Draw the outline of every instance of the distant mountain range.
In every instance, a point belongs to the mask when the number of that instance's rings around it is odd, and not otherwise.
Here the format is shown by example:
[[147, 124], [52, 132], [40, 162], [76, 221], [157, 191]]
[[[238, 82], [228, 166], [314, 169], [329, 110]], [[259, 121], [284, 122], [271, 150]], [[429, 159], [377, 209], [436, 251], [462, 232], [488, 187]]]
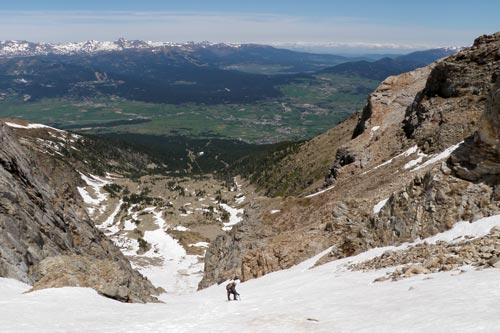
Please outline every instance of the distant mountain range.
[[[47, 43], [37, 43], [26, 41], [9, 40], [0, 42], [0, 56], [33, 56], [54, 54], [59, 55], [88, 54], [93, 54], [102, 52], [121, 51], [128, 49], [156, 49], [164, 47], [183, 47], [183, 44], [167, 43], [162, 43], [147, 41], [119, 39], [111, 42], [105, 40], [104, 42], [92, 40], [74, 43], [59, 44]], [[192, 44], [184, 44], [188, 46]], [[238, 48], [238, 45], [233, 46]]]
[[182, 43], [144, 41], [140, 40], [127, 40], [122, 38], [115, 41], [98, 41], [92, 40], [75, 43], [58, 44], [48, 43], [36, 43], [25, 41], [0, 41], [0, 57], [41, 56], [72, 56], [76, 55], [85, 56], [122, 52], [136, 52], [168, 55], [170, 57], [177, 57], [181, 56], [188, 57], [199, 66], [212, 65], [229, 69], [244, 70], [253, 66], [253, 71], [260, 72], [258, 65], [279, 66], [268, 71], [274, 71], [295, 72], [314, 71], [351, 60], [346, 57], [328, 54], [316, 54], [280, 49], [265, 45], [252, 44], [216, 43], [206, 42], [196, 43], [192, 42]]
[[375, 61], [357, 61], [343, 56], [298, 52], [255, 44], [199, 43], [176, 43], [118, 39], [112, 42], [89, 41], [64, 44], [38, 43], [23, 41], [0, 41], [0, 97], [16, 94], [26, 101], [33, 101], [45, 98], [70, 97], [79, 99], [107, 95], [114, 95], [130, 100], [158, 103], [201, 103], [208, 104], [231, 103], [248, 103], [281, 96], [282, 92], [277, 87], [317, 73], [325, 72], [381, 80], [386, 77], [424, 66], [442, 57], [455, 53], [455, 49], [439, 49], [417, 52], [394, 58], [385, 58]]
[[331, 73], [347, 75], [352, 75], [377, 80], [384, 80], [386, 77], [399, 74], [416, 69], [416, 68], [423, 67], [437, 60], [454, 54], [460, 51], [462, 48], [440, 48], [434, 49], [413, 52], [405, 55], [394, 57], [387, 57], [374, 61], [369, 61], [365, 60], [343, 63], [321, 71], [325, 73]]
[[393, 55], [360, 55], [351, 57], [329, 54], [318, 54], [274, 47], [266, 45], [254, 44], [218, 43], [204, 42], [198, 43], [190, 42], [182, 43], [135, 40], [128, 40], [121, 38], [114, 41], [101, 41], [91, 40], [73, 43], [59, 44], [9, 40], [0, 42], [0, 58], [44, 56], [73, 56], [77, 55], [84, 56], [131, 51], [146, 53], [162, 53], [171, 56], [189, 56], [200, 65], [214, 65], [224, 69], [231, 69], [264, 74], [310, 72], [320, 70], [340, 64], [355, 61], [360, 61], [356, 66], [364, 61], [369, 62], [383, 58], [389, 58], [396, 59], [400, 62], [417, 62], [421, 64], [427, 64], [445, 56], [451, 55], [462, 49], [457, 47], [439, 48], [413, 52], [403, 56]]

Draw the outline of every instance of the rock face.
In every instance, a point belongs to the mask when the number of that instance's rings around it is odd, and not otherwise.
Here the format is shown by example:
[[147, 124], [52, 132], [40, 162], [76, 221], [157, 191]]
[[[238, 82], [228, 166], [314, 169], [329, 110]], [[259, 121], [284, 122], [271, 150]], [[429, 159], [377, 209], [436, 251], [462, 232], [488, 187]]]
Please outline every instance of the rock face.
[[[492, 89], [491, 89], [489, 102], [485, 111], [482, 116], [480, 124], [479, 133], [479, 140], [484, 143], [494, 148], [498, 152], [500, 152], [500, 78], [498, 77], [500, 74], [499, 72], [496, 77], [496, 83]], [[500, 54], [497, 55], [500, 57]]]
[[431, 74], [424, 90], [418, 94], [412, 106], [407, 110], [404, 125], [404, 129], [407, 136], [415, 139], [424, 152], [435, 152], [443, 149], [470, 135], [477, 129], [479, 117], [484, 110], [492, 82], [496, 81], [500, 68], [500, 57], [498, 53], [498, 45], [500, 41], [500, 33], [489, 36], [483, 36], [476, 39], [472, 47], [446, 59], [438, 63]]
[[[280, 214], [269, 214], [278, 205], [273, 201], [254, 203], [254, 208], [246, 209], [249, 214], [240, 229], [222, 237], [208, 250], [205, 277], [200, 287], [219, 282], [235, 273], [246, 279], [289, 267], [331, 246], [333, 250], [320, 263], [352, 255], [373, 247], [389, 245], [426, 237], [446, 230], [459, 220], [475, 221], [480, 218], [500, 213], [500, 189], [498, 144], [499, 104], [500, 38], [498, 34], [478, 38], [472, 47], [425, 68], [387, 79], [370, 95], [366, 108], [335, 128], [303, 145], [295, 155], [288, 157], [286, 170], [293, 172], [293, 161], [309, 160], [311, 174], [324, 169], [323, 178], [315, 174], [313, 184], [301, 194], [312, 193], [316, 187], [327, 189], [309, 198], [288, 198], [279, 206]], [[315, 147], [322, 159], [329, 155], [330, 161], [325, 168], [324, 162], [315, 157]], [[414, 266], [409, 272], [426, 271]]]
[[500, 59], [497, 55], [500, 48], [500, 33], [492, 36], [484, 36], [477, 39], [472, 47], [437, 64], [427, 80], [426, 87], [416, 96], [415, 100], [405, 113], [404, 128], [406, 136], [415, 141], [424, 152], [438, 152], [464, 140], [453, 152], [446, 165], [430, 170], [425, 175], [418, 175], [401, 191], [393, 194], [388, 203], [388, 207], [372, 218], [372, 223], [383, 244], [388, 244], [396, 240], [412, 240], [418, 237], [426, 237], [450, 228], [454, 222], [462, 220], [474, 221], [482, 217], [500, 213], [500, 206], [498, 201], [500, 161], [497, 151], [498, 139], [495, 126], [498, 122], [499, 113], [497, 96], [498, 88], [497, 75], [490, 74], [500, 72]]
[[500, 214], [500, 206], [498, 200], [498, 186], [481, 183], [474, 183], [445, 174], [451, 171], [443, 164], [440, 169], [430, 171], [422, 175], [418, 175], [401, 191], [394, 193], [380, 213], [371, 218], [371, 224], [374, 233], [379, 239], [380, 245], [388, 245], [396, 242], [411, 241], [417, 238], [424, 238], [451, 228], [456, 221], [474, 221], [483, 217]]
[[[203, 279], [199, 284], [199, 288], [204, 288], [216, 283], [220, 283], [237, 275], [243, 281], [259, 277], [273, 271], [284, 269], [301, 262], [304, 256], [309, 257], [317, 253], [326, 247], [328, 243], [326, 239], [316, 237], [320, 230], [316, 230], [317, 226], [313, 227], [308, 231], [292, 233], [288, 233], [289, 227], [288, 222], [290, 218], [287, 206], [296, 202], [287, 200], [279, 202], [281, 199], [269, 199], [260, 197], [254, 200], [251, 205], [245, 211], [245, 222], [237, 225], [227, 234], [218, 236], [211, 244], [205, 255], [205, 273]], [[283, 212], [271, 213], [277, 204]]]
[[[17, 279], [29, 284], [34, 284], [36, 289], [54, 286], [75, 285], [83, 285], [95, 288], [99, 292], [113, 298], [125, 301], [154, 302], [157, 292], [150, 282], [133, 269], [118, 249], [100, 232], [92, 224], [90, 220], [76, 214], [71, 202], [58, 196], [47, 182], [47, 178], [35, 162], [19, 143], [13, 131], [0, 121], [0, 276]], [[99, 269], [95, 269], [90, 263], [99, 259]], [[66, 283], [60, 282], [66, 278]], [[108, 279], [111, 274], [114, 278]], [[93, 281], [87, 283], [81, 281]]]
[[499, 133], [500, 127], [500, 80], [498, 77], [496, 82], [491, 90], [486, 109], [481, 118], [479, 129], [475, 134], [474, 138], [466, 141], [466, 144], [453, 155], [450, 161], [450, 165], [456, 175], [461, 178], [474, 182], [483, 182], [497, 186], [500, 173], [500, 137]]

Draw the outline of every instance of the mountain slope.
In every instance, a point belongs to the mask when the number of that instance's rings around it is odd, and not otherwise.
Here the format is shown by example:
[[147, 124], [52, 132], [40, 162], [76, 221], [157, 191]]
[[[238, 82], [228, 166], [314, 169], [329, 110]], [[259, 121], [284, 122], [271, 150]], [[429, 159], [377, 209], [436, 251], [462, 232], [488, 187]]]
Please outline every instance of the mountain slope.
[[[369, 136], [385, 142], [385, 152], [381, 150], [380, 154], [391, 154], [399, 149], [401, 142], [394, 142], [395, 135], [401, 136], [400, 125], [403, 121], [406, 108], [410, 106], [415, 95], [425, 87], [425, 81], [433, 67], [429, 66], [415, 71], [388, 78], [380, 84], [378, 88], [369, 95], [367, 104], [363, 110], [352, 115], [337, 126], [301, 145], [295, 153], [287, 155], [278, 162], [276, 166], [254, 176], [267, 194], [273, 196], [280, 195], [285, 196], [290, 195], [299, 196], [309, 194], [324, 185], [328, 186], [329, 178], [334, 170], [330, 171], [337, 158], [342, 165], [341, 159], [346, 159], [350, 153], [341, 147], [349, 144], [354, 135], [368, 127], [369, 121], [364, 122], [374, 115], [380, 121], [388, 121], [385, 126], [376, 125], [374, 130], [370, 132]], [[389, 126], [389, 131], [387, 135], [379, 135], [381, 130], [386, 130]], [[360, 161], [364, 168], [367, 161]]]
[[145, 53], [140, 50], [131, 49], [116, 53], [99, 53], [90, 55], [36, 56], [25, 58], [12, 58], [0, 59], [1, 79], [0, 90], [8, 96], [13, 91], [19, 96], [25, 96], [25, 101], [34, 101], [46, 98], [63, 97], [81, 99], [108, 96], [119, 96], [126, 99], [155, 103], [186, 103], [190, 102], [210, 104], [228, 102], [253, 102], [264, 98], [280, 96], [280, 92], [273, 86], [289, 81], [293, 77], [259, 75], [219, 69], [212, 65], [200, 64], [184, 55], [157, 53]]
[[3, 231], [0, 236], [0, 276], [14, 278], [33, 285], [34, 289], [77, 285], [92, 287], [105, 296], [127, 302], [136, 302], [155, 301], [153, 296], [159, 293], [147, 279], [131, 268], [130, 264], [115, 246], [100, 232], [95, 228], [89, 218], [79, 208], [78, 199], [71, 190], [65, 191], [66, 185], [61, 181], [61, 191], [56, 192], [48, 183], [48, 176], [34, 159], [20, 144], [10, 127], [0, 121], [0, 179], [2, 191], [0, 202], [0, 226]]
[[[463, 150], [469, 153], [475, 149], [466, 148], [476, 130], [482, 136], [486, 125], [479, 126], [481, 113], [485, 110], [489, 93], [498, 76], [490, 74], [500, 72], [500, 33], [476, 39], [473, 46], [432, 66], [387, 79], [370, 96], [366, 107], [341, 125], [305, 145], [272, 171], [281, 176], [296, 170], [301, 174], [323, 169], [325, 178], [317, 176], [294, 187], [295, 193], [310, 194], [316, 183], [323, 190], [303, 198], [289, 198], [281, 203], [278, 198], [256, 200], [245, 221], [228, 235], [217, 239], [207, 251], [205, 277], [199, 287], [205, 287], [237, 273], [246, 280], [293, 265], [329, 246], [334, 246], [324, 261], [346, 257], [372, 247], [398, 243], [426, 237], [448, 229], [457, 221], [464, 220], [474, 221], [482, 217], [497, 214], [500, 210], [495, 193], [499, 181], [496, 173], [492, 172], [487, 183], [460, 176], [466, 172], [461, 169], [473, 170], [484, 157], [479, 157], [472, 163], [453, 161], [454, 156]], [[329, 161], [307, 167], [308, 160]], [[321, 158], [314, 157], [317, 151], [323, 151]], [[493, 158], [490, 163], [494, 164], [498, 161]]]
[[387, 76], [395, 75], [413, 70], [420, 67], [423, 67], [441, 58], [454, 54], [459, 51], [459, 49], [453, 48], [441, 48], [439, 49], [434, 49], [414, 52], [409, 54], [392, 58], [383, 58], [373, 62], [364, 61], [350, 62], [334, 66], [334, 67], [321, 70], [325, 73], [332, 73], [348, 75], [353, 75], [366, 78], [378, 80], [384, 80]]
[[[240, 221], [247, 194], [251, 195], [244, 185], [231, 178], [222, 179], [208, 174], [172, 172], [176, 166], [166, 165], [152, 158], [143, 151], [126, 144], [102, 138], [79, 135], [43, 125], [10, 119], [4, 119], [6, 125], [14, 131], [22, 146], [36, 159], [38, 169], [43, 172], [50, 187], [54, 189], [60, 202], [72, 207], [76, 216], [90, 223], [102, 232], [123, 254], [128, 262], [164, 293], [172, 296], [195, 291], [203, 273], [203, 258], [205, 250], [211, 240]], [[84, 280], [80, 274], [72, 272], [80, 266], [110, 271], [101, 259], [89, 257], [75, 259], [65, 254], [44, 259], [40, 269], [46, 272], [45, 265], [63, 272], [62, 278], [56, 278], [53, 273], [46, 274], [35, 284], [35, 288], [74, 285], [93, 287], [101, 293], [112, 288], [114, 281], [99, 282], [94, 279]], [[204, 164], [198, 160], [201, 154], [189, 153], [190, 162], [194, 168]], [[118, 280], [123, 275], [112, 271]], [[131, 282], [130, 288], [136, 288]]]

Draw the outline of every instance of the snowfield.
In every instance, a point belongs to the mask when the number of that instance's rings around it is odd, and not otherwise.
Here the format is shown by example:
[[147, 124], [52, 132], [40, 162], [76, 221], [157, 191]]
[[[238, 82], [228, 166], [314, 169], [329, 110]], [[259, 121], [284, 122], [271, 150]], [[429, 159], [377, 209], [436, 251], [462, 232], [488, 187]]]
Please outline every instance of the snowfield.
[[[347, 265], [369, 259], [395, 247], [373, 249], [353, 257], [332, 262], [315, 268], [311, 268], [318, 259], [330, 249], [294, 267], [240, 284], [237, 289], [241, 293], [242, 301], [226, 301], [225, 284], [211, 287], [205, 290], [185, 295], [163, 295], [164, 304], [124, 304], [99, 296], [90, 288], [69, 288], [49, 289], [23, 294], [30, 286], [11, 279], [0, 279], [0, 328], [2, 332], [226, 332], [235, 330], [239, 332], [466, 332], [476, 331], [500, 332], [500, 319], [498, 307], [500, 296], [500, 269], [475, 270], [464, 266], [461, 271], [451, 271], [417, 276], [394, 282], [389, 281], [373, 283], [374, 279], [384, 274], [386, 270], [366, 272], [354, 272], [346, 269]], [[474, 237], [484, 235], [492, 226], [500, 225], [500, 215], [470, 223], [462, 222], [451, 230], [427, 239], [431, 242], [461, 238], [468, 235]]]

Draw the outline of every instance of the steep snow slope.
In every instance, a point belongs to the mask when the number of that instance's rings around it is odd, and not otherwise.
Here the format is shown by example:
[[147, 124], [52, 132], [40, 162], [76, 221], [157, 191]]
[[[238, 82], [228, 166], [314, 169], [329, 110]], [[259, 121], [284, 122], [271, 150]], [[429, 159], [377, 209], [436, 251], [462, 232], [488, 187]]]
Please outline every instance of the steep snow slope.
[[[21, 294], [30, 287], [14, 280], [0, 279], [0, 293], [1, 297], [0, 328], [3, 332], [168, 332], [219, 332], [231, 330], [246, 332], [324, 332], [341, 331], [399, 332], [432, 331], [449, 332], [482, 330], [491, 332], [500, 330], [500, 318], [496, 307], [500, 294], [499, 281], [500, 269], [474, 270], [468, 266], [456, 271], [417, 276], [395, 282], [372, 283], [383, 271], [353, 272], [346, 269], [346, 265], [374, 257], [393, 247], [385, 247], [371, 250], [356, 256], [309, 269], [322, 254], [289, 269], [273, 273], [241, 284], [237, 289], [242, 295], [242, 302], [226, 302], [224, 284], [188, 295], [167, 297], [164, 304], [123, 304], [100, 297], [92, 289], [76, 288], [49, 289], [27, 294]], [[470, 224], [462, 224], [451, 230], [434, 237], [428, 241], [450, 240], [467, 235], [474, 237], [483, 235], [494, 225], [500, 225], [500, 215]]]

